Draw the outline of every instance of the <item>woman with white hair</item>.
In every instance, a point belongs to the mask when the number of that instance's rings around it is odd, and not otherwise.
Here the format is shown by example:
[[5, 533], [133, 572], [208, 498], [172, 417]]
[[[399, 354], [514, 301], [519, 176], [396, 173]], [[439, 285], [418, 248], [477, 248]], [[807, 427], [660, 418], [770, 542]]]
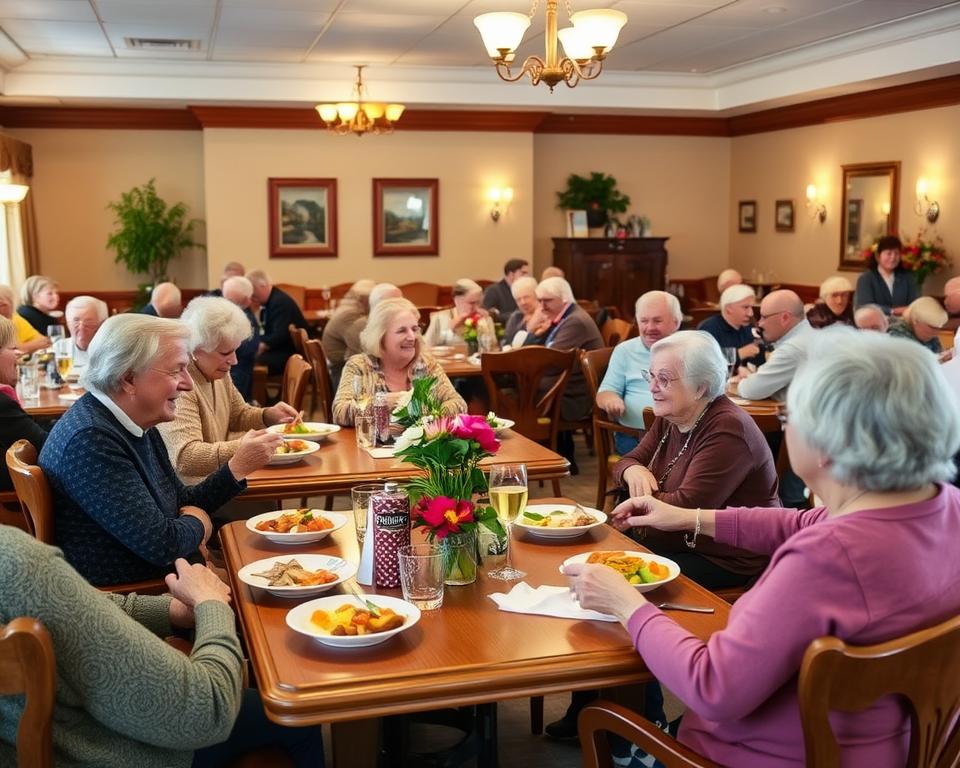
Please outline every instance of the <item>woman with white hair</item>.
[[360, 335], [367, 322], [369, 311], [369, 297], [376, 284], [373, 280], [364, 279], [354, 282], [322, 331], [322, 345], [327, 361], [334, 390], [338, 386], [341, 373], [347, 358], [360, 353]]
[[7, 318], [13, 323], [16, 333], [16, 341], [18, 349], [23, 353], [29, 353], [50, 346], [50, 341], [44, 332], [40, 333], [26, 320], [14, 311], [16, 302], [12, 288], [6, 285], [0, 285], [0, 316]]
[[524, 345], [529, 338], [530, 343], [537, 343], [543, 339], [549, 329], [549, 322], [544, 314], [540, 311], [536, 293], [538, 284], [535, 278], [531, 276], [523, 276], [516, 278], [511, 286], [511, 293], [517, 305], [517, 309], [508, 317], [504, 331], [504, 343], [515, 347]]
[[902, 317], [891, 320], [887, 333], [892, 336], [906, 338], [922, 345], [939, 356], [943, 351], [938, 332], [947, 324], [948, 316], [946, 311], [937, 300], [928, 296], [915, 299], [904, 311]]
[[18, 314], [26, 320], [38, 333], [46, 335], [48, 326], [62, 324], [62, 313], [56, 310], [59, 303], [59, 296], [56, 282], [48, 277], [40, 275], [32, 275], [26, 279], [21, 289], [20, 297], [21, 303], [17, 310]]
[[[609, 568], [588, 565], [567, 568], [575, 595], [582, 606], [618, 616], [651, 672], [687, 705], [678, 740], [722, 765], [803, 766], [805, 758], [796, 681], [804, 652], [813, 640], [828, 634], [854, 645], [881, 643], [943, 621], [960, 613], [960, 564], [955, 545], [960, 539], [960, 491], [946, 483], [955, 474], [952, 459], [960, 446], [960, 415], [934, 358], [912, 343], [875, 334], [858, 334], [840, 328], [822, 331], [788, 391], [785, 434], [794, 470], [825, 505], [811, 510], [752, 509], [739, 506], [694, 509], [648, 495], [630, 499], [613, 511], [614, 525], [682, 533], [698, 551], [709, 538], [772, 556], [770, 564], [756, 584], [733, 605], [726, 627], [705, 642], [687, 632]], [[887, 696], [862, 711], [831, 718], [843, 765], [891, 768], [907, 764], [909, 713], [900, 697]], [[864, 397], [880, 391], [884, 397]]]
[[466, 403], [455, 390], [440, 365], [423, 351], [419, 325], [419, 311], [408, 299], [394, 298], [380, 301], [370, 313], [368, 322], [361, 335], [362, 353], [352, 357], [346, 362], [332, 407], [334, 420], [337, 424], [352, 426], [357, 413], [365, 409], [376, 392], [385, 392], [391, 406], [395, 406], [401, 396], [411, 389], [414, 379], [428, 377], [435, 379], [431, 395], [441, 403], [444, 415], [454, 415], [466, 412]]
[[[249, 322], [241, 309], [225, 298], [205, 296], [192, 299], [180, 319], [190, 330], [189, 352], [192, 358], [187, 370], [194, 386], [178, 398], [176, 419], [157, 425], [167, 447], [171, 463], [183, 482], [190, 484], [197, 483], [229, 461], [241, 448], [241, 439], [246, 432], [293, 421], [299, 413], [284, 401], [268, 408], [249, 406], [237, 390], [229, 373], [237, 358], [237, 349], [251, 334]], [[263, 442], [278, 447], [283, 439], [281, 435], [264, 435]], [[269, 454], [264, 459], [257, 448], [265, 466]]]
[[819, 299], [807, 312], [807, 320], [813, 328], [822, 328], [837, 323], [854, 326], [854, 317], [852, 297], [854, 289], [848, 280], [841, 276], [835, 276], [827, 279], [820, 285]]
[[478, 335], [488, 335], [496, 339], [494, 324], [487, 310], [481, 306], [483, 295], [482, 288], [471, 279], [458, 279], [453, 287], [452, 295], [454, 307], [431, 313], [429, 326], [423, 338], [427, 346], [447, 345], [461, 342], [469, 320], [476, 318], [479, 322]]
[[89, 362], [80, 379], [87, 391], [52, 428], [38, 460], [51, 487], [57, 543], [70, 563], [95, 586], [156, 579], [171, 571], [177, 557], [200, 561], [212, 530], [209, 515], [245, 488], [244, 477], [262, 465], [273, 451], [275, 436], [248, 432], [234, 456], [197, 486], [184, 486], [174, 471], [160, 432], [153, 427], [175, 419], [178, 398], [194, 386], [188, 371], [190, 329], [179, 321], [137, 314], [121, 314], [107, 319], [91, 342]]

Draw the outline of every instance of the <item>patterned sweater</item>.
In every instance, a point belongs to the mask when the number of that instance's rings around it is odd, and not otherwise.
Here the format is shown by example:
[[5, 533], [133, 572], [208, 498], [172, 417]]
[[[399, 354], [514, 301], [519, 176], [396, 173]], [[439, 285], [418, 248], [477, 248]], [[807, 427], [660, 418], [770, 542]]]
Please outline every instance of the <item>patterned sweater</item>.
[[179, 509], [186, 505], [198, 506], [211, 514], [245, 487], [245, 481], [237, 482], [226, 465], [197, 486], [186, 486], [176, 477], [160, 434], [151, 427], [140, 438], [133, 435], [89, 392], [76, 402], [51, 430], [38, 460], [52, 488], [56, 541], [71, 564], [94, 585], [107, 585], [163, 577], [177, 557], [194, 557], [203, 538], [202, 522], [191, 516], [180, 516]]
[[[19, 530], [0, 525], [0, 625], [20, 616], [36, 616], [51, 634], [56, 660], [56, 692], [53, 720], [54, 759], [59, 768], [174, 768], [190, 766], [194, 750], [228, 738], [240, 705], [242, 657], [231, 608], [222, 602], [207, 601], [196, 607], [196, 637], [190, 657], [178, 652], [159, 638], [170, 633], [168, 596], [110, 595], [92, 588], [65, 562], [57, 549], [41, 544]], [[0, 696], [0, 766], [14, 766], [16, 731], [24, 706], [23, 696]]]

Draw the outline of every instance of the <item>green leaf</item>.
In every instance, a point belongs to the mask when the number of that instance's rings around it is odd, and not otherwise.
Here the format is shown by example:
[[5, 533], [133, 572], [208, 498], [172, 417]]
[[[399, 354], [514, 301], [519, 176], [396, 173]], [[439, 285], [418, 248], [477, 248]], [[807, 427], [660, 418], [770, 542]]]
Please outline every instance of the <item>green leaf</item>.
[[544, 519], [544, 516], [536, 513], [525, 511], [523, 517], [536, 521], [540, 521]]

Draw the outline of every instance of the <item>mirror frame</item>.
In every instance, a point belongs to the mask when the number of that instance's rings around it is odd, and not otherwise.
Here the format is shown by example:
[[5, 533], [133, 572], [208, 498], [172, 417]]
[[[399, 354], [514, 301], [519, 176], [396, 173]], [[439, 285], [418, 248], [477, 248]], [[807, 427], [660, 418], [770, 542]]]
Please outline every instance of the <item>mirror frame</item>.
[[888, 218], [887, 234], [896, 234], [899, 220], [899, 203], [900, 161], [891, 161], [889, 162], [865, 163], [842, 165], [842, 203], [840, 221], [840, 250], [839, 269], [860, 271], [866, 269], [866, 262], [858, 258], [851, 259], [846, 256], [846, 248], [848, 200], [847, 190], [848, 180], [855, 177], [889, 175], [891, 180], [890, 199], [890, 211]]

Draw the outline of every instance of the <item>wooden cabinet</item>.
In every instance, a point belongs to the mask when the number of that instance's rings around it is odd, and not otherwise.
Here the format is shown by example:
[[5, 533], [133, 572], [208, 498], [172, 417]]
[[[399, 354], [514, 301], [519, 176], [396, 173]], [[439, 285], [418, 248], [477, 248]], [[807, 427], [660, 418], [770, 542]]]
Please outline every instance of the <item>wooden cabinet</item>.
[[554, 238], [553, 265], [563, 269], [577, 299], [595, 299], [601, 306], [612, 305], [618, 308], [623, 318], [633, 320], [636, 299], [647, 290], [664, 290], [667, 259], [666, 238], [608, 239], [604, 238]]

